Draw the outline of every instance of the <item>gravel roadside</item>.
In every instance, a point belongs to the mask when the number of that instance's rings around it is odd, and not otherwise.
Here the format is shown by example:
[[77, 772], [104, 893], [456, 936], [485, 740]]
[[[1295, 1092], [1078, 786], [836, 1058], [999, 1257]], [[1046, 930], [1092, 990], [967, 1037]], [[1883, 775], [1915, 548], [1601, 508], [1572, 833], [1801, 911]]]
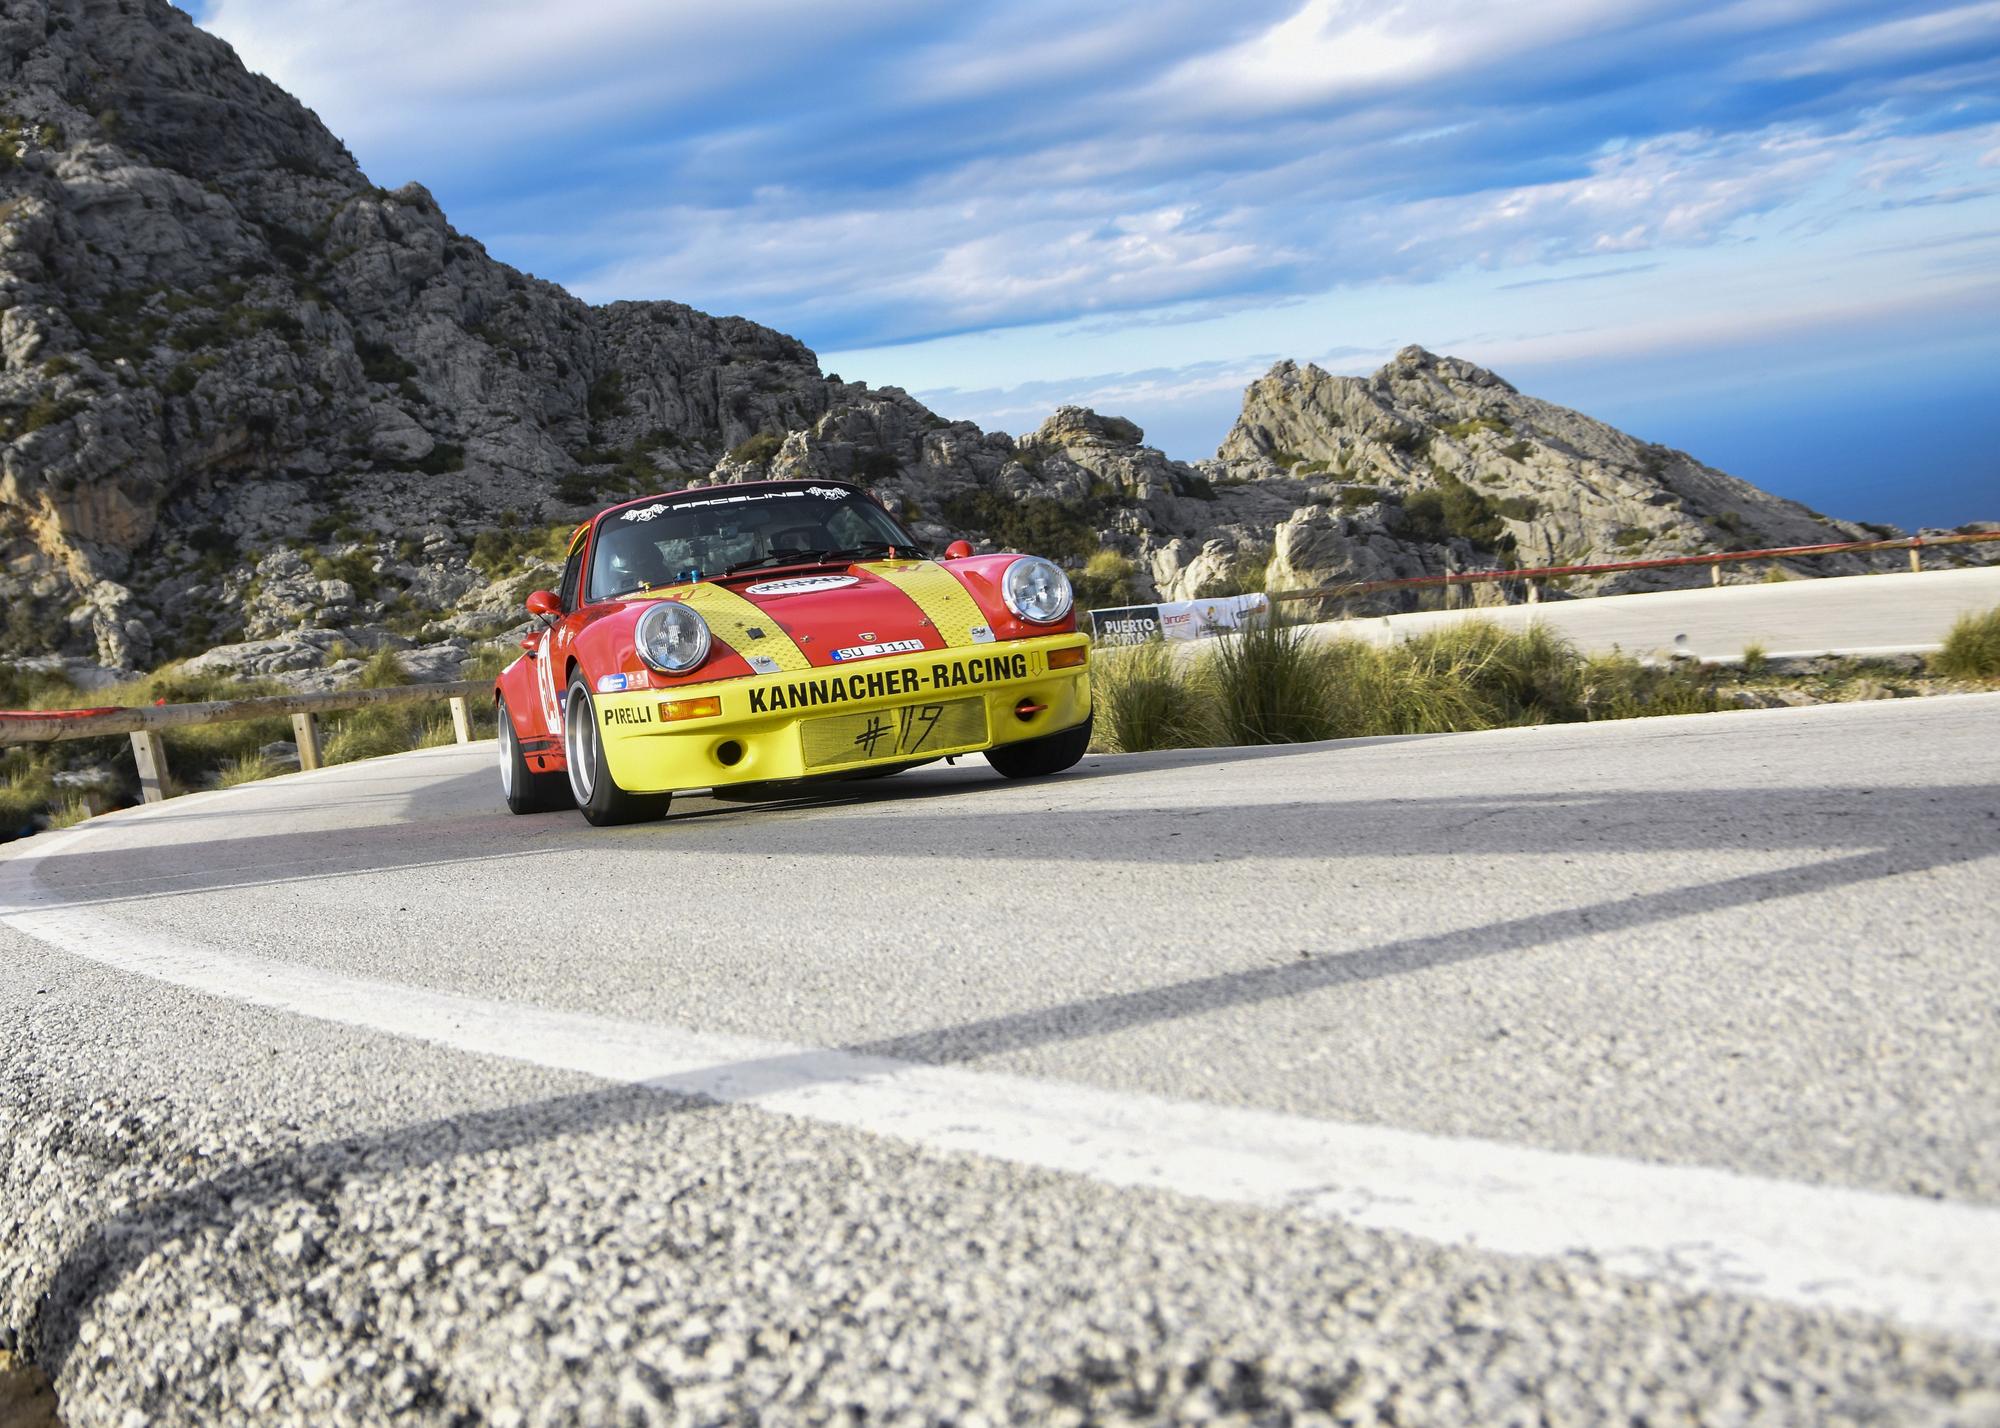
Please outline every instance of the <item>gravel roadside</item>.
[[[561, 1076], [206, 1000], [73, 963], [0, 931], [0, 950], [15, 969], [0, 1003], [0, 1346], [52, 1372], [69, 1427], [217, 1422], [450, 1424], [1189, 1420], [1462, 1423], [1649, 1421], [1971, 1424], [2000, 1420], [2000, 1348], [1603, 1275], [1582, 1262], [1528, 1262], [1087, 1183], [966, 1157], [923, 1154], [867, 1136]], [[172, 1067], [153, 1054], [165, 1035], [189, 1049]]]

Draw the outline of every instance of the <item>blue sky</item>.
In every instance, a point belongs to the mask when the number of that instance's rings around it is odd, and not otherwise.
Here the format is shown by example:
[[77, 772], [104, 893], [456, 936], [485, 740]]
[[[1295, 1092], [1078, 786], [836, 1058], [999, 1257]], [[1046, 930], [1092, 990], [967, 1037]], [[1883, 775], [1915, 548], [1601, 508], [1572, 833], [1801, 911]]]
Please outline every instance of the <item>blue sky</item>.
[[2000, 518], [2000, 2], [1955, 5], [1843, 0], [1543, 0], [1536, 4], [1295, 0], [917, 4], [915, 0], [736, 0], [728, 6], [639, 0], [202, 0], [196, 18], [318, 111], [380, 184], [420, 179], [494, 254], [595, 300], [665, 297], [795, 332], [845, 377], [909, 387], [943, 413], [1019, 433], [1065, 400], [1131, 416], [1174, 456], [1210, 455], [1234, 416], [1244, 384], [1282, 356], [1363, 373], [1409, 341], [1486, 363], [1526, 390], [1582, 408], [1832, 513], [1913, 525]]

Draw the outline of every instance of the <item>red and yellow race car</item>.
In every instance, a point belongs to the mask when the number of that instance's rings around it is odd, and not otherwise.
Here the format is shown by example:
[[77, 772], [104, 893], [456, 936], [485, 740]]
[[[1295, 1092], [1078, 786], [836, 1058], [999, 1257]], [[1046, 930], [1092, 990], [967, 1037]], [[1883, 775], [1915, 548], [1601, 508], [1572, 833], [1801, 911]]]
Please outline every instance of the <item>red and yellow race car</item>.
[[933, 560], [891, 514], [860, 488], [834, 481], [778, 481], [700, 488], [634, 500], [605, 510], [573, 534], [559, 592], [535, 591], [526, 604], [541, 626], [495, 683], [501, 774], [507, 805], [518, 814], [576, 805], [597, 826], [659, 817], [675, 792], [728, 785], [890, 773], [947, 756], [979, 752], [1005, 777], [1043, 776], [1072, 766], [1086, 752], [1092, 724], [1088, 636], [1077, 632], [1070, 581], [1053, 562], [1027, 554], [976, 555], [961, 541]]

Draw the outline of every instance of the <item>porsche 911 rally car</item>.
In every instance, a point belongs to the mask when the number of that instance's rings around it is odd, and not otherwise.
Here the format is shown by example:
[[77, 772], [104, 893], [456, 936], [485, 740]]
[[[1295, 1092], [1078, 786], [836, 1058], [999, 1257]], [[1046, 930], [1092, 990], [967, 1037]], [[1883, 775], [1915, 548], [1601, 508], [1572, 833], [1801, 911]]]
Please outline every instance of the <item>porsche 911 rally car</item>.
[[603, 511], [573, 534], [559, 592], [535, 591], [526, 601], [541, 626], [495, 683], [502, 783], [509, 808], [520, 814], [576, 805], [594, 825], [659, 817], [675, 791], [741, 784], [889, 773], [951, 755], [979, 752], [1005, 777], [1044, 776], [1075, 764], [1092, 733], [1087, 636], [1077, 632], [1069, 580], [1053, 562], [1027, 554], [973, 555], [961, 541], [933, 560], [890, 513], [859, 488], [833, 481], [776, 481], [694, 489], [627, 502]]

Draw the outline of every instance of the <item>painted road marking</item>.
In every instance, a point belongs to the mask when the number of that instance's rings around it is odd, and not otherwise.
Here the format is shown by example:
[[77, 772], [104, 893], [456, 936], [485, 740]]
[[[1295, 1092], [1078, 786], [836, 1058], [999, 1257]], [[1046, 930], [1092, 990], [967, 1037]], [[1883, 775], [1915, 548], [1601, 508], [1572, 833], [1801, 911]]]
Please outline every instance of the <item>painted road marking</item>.
[[1856, 1311], [1985, 1339], [2000, 1339], [2000, 1208], [1774, 1180], [1706, 1168], [1662, 1165], [1147, 1096], [541, 1008], [414, 987], [225, 952], [143, 931], [41, 888], [34, 869], [89, 836], [89, 828], [37, 839], [21, 854], [0, 861], [0, 923], [74, 956], [220, 998], [461, 1050], [856, 1129], [936, 1151], [969, 1153], [1099, 1181], [1343, 1222], [1489, 1251], [1534, 1256], [1582, 1256], [1609, 1271], [1689, 1288], [1759, 1296], [1817, 1310]]

